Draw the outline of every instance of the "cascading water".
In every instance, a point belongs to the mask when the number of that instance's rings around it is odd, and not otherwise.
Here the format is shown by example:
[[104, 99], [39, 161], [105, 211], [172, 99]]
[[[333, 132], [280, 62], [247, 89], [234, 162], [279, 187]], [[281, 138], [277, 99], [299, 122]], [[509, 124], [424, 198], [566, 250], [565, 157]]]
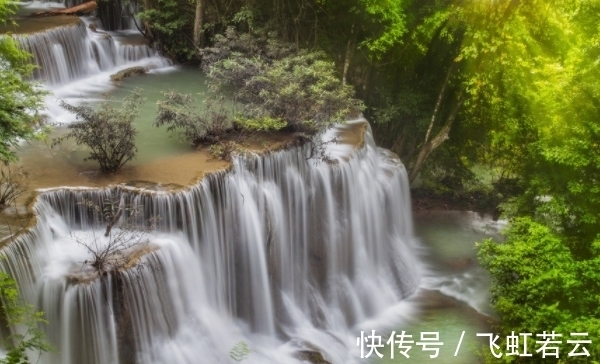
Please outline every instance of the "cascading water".
[[115, 41], [111, 35], [107, 33], [90, 29], [89, 25], [95, 25], [95, 30], [102, 27], [94, 18], [82, 18], [82, 22], [74, 25], [63, 26], [36, 33], [14, 36], [24, 49], [33, 54], [35, 62], [39, 67], [34, 73], [34, 78], [44, 82], [53, 88], [107, 71], [114, 71], [116, 68], [135, 65], [135, 62], [156, 63], [156, 67], [163, 67], [169, 64], [167, 60], [160, 57], [150, 48], [146, 44], [130, 45]]
[[[329, 146], [330, 154], [340, 162], [332, 166], [309, 159], [310, 151], [308, 147], [293, 147], [263, 156], [236, 157], [230, 170], [210, 174], [195, 186], [178, 192], [141, 191], [119, 187], [107, 189], [61, 189], [42, 192], [34, 206], [39, 220], [31, 232], [3, 248], [8, 259], [0, 260], [0, 266], [16, 278], [26, 299], [45, 312], [49, 323], [46, 329], [48, 339], [59, 351], [42, 357], [43, 363], [212, 363], [231, 362], [230, 350], [242, 341], [252, 350], [244, 363], [274, 363], [301, 362], [301, 351], [319, 351], [331, 363], [348, 363], [358, 359], [354, 348], [358, 327], [397, 306], [418, 287], [421, 271], [414, 253], [408, 184], [404, 167], [394, 156], [376, 147], [368, 130], [363, 145], [355, 149], [347, 145]], [[83, 278], [88, 253], [74, 238], [91, 241], [103, 232], [93, 230], [94, 222], [83, 201], [102, 205], [109, 196], [117, 196], [130, 205], [141, 207], [144, 217], [159, 216], [161, 220], [137, 266], [100, 278]]]
[[[136, 28], [134, 17], [136, 16], [139, 11], [139, 6], [134, 2], [119, 0], [103, 0], [98, 2], [98, 7], [94, 14], [101, 20], [105, 30], [111, 31], [126, 30], [135, 30]], [[85, 3], [90, 0], [41, 0], [41, 4], [46, 4], [52, 6], [71, 7]]]
[[81, 22], [52, 28], [39, 32], [28, 34], [18, 34], [12, 35], [24, 49], [33, 54], [34, 62], [39, 66], [34, 72], [33, 79], [42, 82], [44, 87], [51, 91], [51, 95], [46, 97], [46, 112], [53, 121], [66, 122], [74, 121], [74, 116], [61, 108], [59, 100], [64, 100], [72, 104], [80, 102], [82, 96], [97, 95], [111, 88], [110, 75], [126, 68], [137, 66], [142, 66], [152, 70], [171, 66], [171, 62], [139, 39], [141, 35], [128, 32], [104, 32], [100, 19], [93, 17], [81, 17]]

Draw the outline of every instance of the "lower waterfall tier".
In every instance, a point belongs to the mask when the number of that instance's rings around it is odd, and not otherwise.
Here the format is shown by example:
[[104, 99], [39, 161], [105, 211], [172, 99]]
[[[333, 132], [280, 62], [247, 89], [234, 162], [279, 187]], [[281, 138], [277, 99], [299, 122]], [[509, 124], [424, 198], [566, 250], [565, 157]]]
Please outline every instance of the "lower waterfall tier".
[[[320, 352], [328, 362], [341, 364], [360, 360], [355, 348], [358, 326], [398, 306], [417, 289], [420, 279], [420, 269], [413, 238], [408, 185], [405, 169], [395, 156], [375, 146], [368, 130], [361, 147], [330, 145], [329, 152], [339, 163], [331, 165], [310, 159], [310, 148], [305, 145], [262, 155], [236, 158], [230, 170], [210, 174], [196, 185], [179, 192], [153, 192], [117, 187], [105, 189], [62, 189], [40, 193], [35, 208], [39, 219], [32, 231], [2, 249], [8, 258], [0, 261], [1, 268], [16, 278], [25, 299], [47, 314], [46, 337], [59, 351], [43, 355], [39, 363], [74, 364], [127, 363], [218, 363], [231, 361], [241, 347], [247, 363], [301, 363], [301, 352]], [[160, 217], [156, 230], [148, 234], [148, 247], [133, 266], [124, 267], [98, 278], [74, 280], [86, 270], [89, 253], [79, 241], [97, 241], [104, 232], [102, 217], [87, 206], [106, 207], [106, 200], [115, 198], [127, 206], [138, 206], [141, 219]]]

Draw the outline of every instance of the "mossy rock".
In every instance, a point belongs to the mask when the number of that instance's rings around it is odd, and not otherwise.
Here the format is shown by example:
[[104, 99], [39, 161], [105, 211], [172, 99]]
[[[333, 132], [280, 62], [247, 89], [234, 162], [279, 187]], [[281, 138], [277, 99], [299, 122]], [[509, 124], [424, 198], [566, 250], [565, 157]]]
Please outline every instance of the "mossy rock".
[[331, 362], [327, 361], [320, 352], [311, 350], [304, 350], [297, 352], [295, 356], [299, 359], [305, 361], [307, 361], [314, 364], [331, 364]]
[[138, 67], [134, 67], [128, 68], [110, 76], [110, 79], [114, 82], [118, 82], [124, 79], [125, 78], [130, 77], [137, 74], [144, 74], [148, 72], [148, 68], [140, 66], [136, 66]]

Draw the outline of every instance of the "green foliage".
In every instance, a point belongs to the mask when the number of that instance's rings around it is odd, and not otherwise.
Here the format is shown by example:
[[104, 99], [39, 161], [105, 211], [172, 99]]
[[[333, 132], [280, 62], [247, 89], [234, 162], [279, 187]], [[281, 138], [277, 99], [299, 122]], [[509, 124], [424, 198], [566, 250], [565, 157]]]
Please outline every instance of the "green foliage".
[[318, 7], [328, 16], [327, 35], [340, 37], [340, 39], [331, 39], [335, 42], [341, 41], [344, 47], [349, 40], [357, 44], [376, 58], [380, 58], [394, 47], [404, 42], [403, 37], [407, 31], [406, 7], [410, 2], [399, 0], [316, 0]]
[[4, 348], [8, 351], [6, 357], [0, 360], [0, 364], [26, 364], [35, 363], [36, 361], [30, 361], [28, 355], [32, 351], [41, 353], [53, 350], [53, 348], [45, 341], [43, 332], [39, 329], [39, 325], [47, 322], [43, 318], [43, 313], [34, 310], [33, 306], [28, 305], [21, 301], [16, 283], [8, 274], [0, 271], [0, 295], [2, 302], [2, 312], [8, 324], [16, 333], [12, 334], [4, 344]]
[[[513, 332], [518, 333], [538, 333], [554, 331], [565, 335], [559, 356], [565, 358], [572, 347], [565, 342], [571, 332], [588, 332], [593, 344], [587, 346], [592, 358], [582, 357], [580, 361], [575, 357], [569, 358], [569, 362], [586, 362], [600, 359], [600, 348], [595, 344], [600, 337], [600, 308], [597, 303], [600, 298], [600, 251], [584, 260], [575, 260], [566, 243], [565, 239], [554, 233], [548, 227], [533, 221], [529, 218], [521, 218], [512, 221], [504, 243], [498, 243], [488, 240], [479, 245], [478, 256], [482, 265], [492, 276], [492, 306], [501, 319], [495, 329], [502, 339]], [[527, 362], [553, 363], [559, 360], [537, 358], [534, 357]], [[534, 352], [535, 340], [531, 340], [528, 352]], [[514, 358], [506, 357], [503, 362], [512, 362]], [[593, 245], [599, 245], [600, 241], [595, 241]]]
[[290, 128], [297, 131], [316, 132], [337, 122], [344, 122], [348, 117], [357, 115], [362, 105], [353, 96], [353, 87], [343, 86], [336, 74], [334, 64], [328, 60], [324, 53], [303, 51], [293, 52], [290, 44], [276, 40], [265, 31], [240, 35], [230, 28], [224, 36], [217, 38], [215, 46], [205, 51], [205, 66], [214, 88], [233, 87], [235, 99], [243, 105], [242, 115], [245, 119], [266, 120], [284, 120]]
[[282, 129], [286, 127], [287, 123], [283, 119], [273, 118], [267, 116], [262, 118], [257, 119], [235, 118], [234, 121], [236, 128], [252, 131], [277, 131]]
[[336, 74], [333, 63], [327, 60], [323, 53], [315, 52], [308, 52], [274, 61], [265, 71], [249, 80], [243, 88], [238, 91], [239, 99], [246, 104], [245, 114], [250, 116], [259, 118], [267, 116], [285, 120], [293, 130], [316, 132], [333, 124], [346, 121], [348, 117], [357, 117], [361, 104], [353, 98], [354, 89], [350, 86], [342, 86], [340, 81]]
[[69, 132], [63, 137], [56, 139], [53, 144], [61, 143], [65, 139], [75, 139], [77, 145], [85, 145], [92, 150], [86, 160], [98, 161], [101, 171], [107, 173], [114, 173], [135, 157], [137, 150], [135, 143], [135, 138], [138, 132], [133, 125], [133, 121], [137, 116], [143, 100], [140, 89], [136, 89], [127, 96], [119, 109], [114, 108], [108, 98], [95, 108], [85, 103], [76, 106], [61, 102], [61, 107], [75, 114], [79, 121], [68, 126]]
[[248, 5], [243, 5], [237, 13], [233, 15], [232, 22], [236, 24], [241, 27], [245, 27], [247, 31], [252, 31], [256, 30], [257, 26], [256, 21], [257, 14], [257, 10]]
[[238, 362], [240, 362], [248, 358], [251, 352], [251, 350], [246, 342], [242, 341], [240, 341], [231, 349], [230, 353], [230, 357], [234, 360]]
[[478, 95], [468, 107], [473, 116], [477, 109], [493, 127], [490, 133], [489, 160], [515, 178], [524, 192], [507, 205], [512, 214], [535, 216], [568, 238], [570, 248], [579, 256], [589, 256], [590, 243], [600, 232], [600, 191], [597, 187], [600, 171], [599, 149], [600, 131], [597, 124], [600, 101], [600, 71], [597, 66], [599, 52], [597, 24], [593, 25], [589, 15], [600, 10], [598, 1], [579, 1], [572, 3], [558, 1], [551, 7], [544, 7], [540, 2], [525, 3], [511, 20], [511, 37], [503, 36], [502, 41], [503, 52], [494, 69], [495, 77], [487, 77], [487, 85], [482, 86]]
[[227, 161], [231, 161], [234, 154], [243, 154], [245, 151], [240, 144], [233, 141], [220, 141], [216, 143], [209, 146], [209, 153], [215, 158]]
[[181, 131], [181, 137], [194, 146], [207, 142], [216, 143], [232, 128], [231, 111], [225, 106], [223, 97], [213, 98], [206, 99], [201, 107], [197, 106], [193, 97], [189, 95], [181, 94], [174, 91], [163, 93], [164, 100], [158, 102], [158, 112], [156, 120], [154, 124], [157, 127], [167, 125], [167, 131], [172, 132]]
[[[216, 34], [213, 41], [213, 45], [202, 50], [202, 68], [207, 74], [215, 72], [214, 79], [239, 87], [243, 86], [243, 82], [262, 71], [261, 67], [275, 60], [291, 56], [296, 50], [293, 44], [283, 41], [277, 33], [266, 28], [254, 28], [248, 32], [238, 32], [235, 27], [230, 26], [221, 34]], [[212, 67], [219, 61], [227, 62], [217, 67]], [[224, 73], [219, 73], [222, 67]]]
[[[15, 41], [10, 36], [0, 36], [0, 88], [2, 92], [0, 96], [0, 161], [5, 163], [17, 159], [11, 147], [16, 147], [19, 139], [30, 139], [35, 137], [35, 127], [41, 121], [38, 111], [42, 104], [42, 97], [47, 93], [35, 84], [31, 83], [26, 80], [32, 73], [34, 66], [30, 63], [31, 55], [20, 49]], [[16, 11], [16, 3], [0, 0], [0, 23], [6, 23], [9, 16]]]
[[370, 51], [379, 56], [387, 51], [395, 45], [402, 41], [402, 37], [406, 31], [404, 1], [396, 0], [362, 0], [358, 3], [363, 7], [356, 11], [361, 15], [367, 17], [367, 24], [362, 25], [368, 31], [374, 33], [370, 35], [362, 42]]
[[192, 40], [186, 35], [192, 33], [194, 17], [193, 3], [188, 1], [166, 0], [159, 0], [153, 4], [152, 8], [144, 9], [137, 16], [151, 29], [152, 39], [160, 49], [173, 58], [187, 60], [194, 58], [197, 51], [193, 44]]

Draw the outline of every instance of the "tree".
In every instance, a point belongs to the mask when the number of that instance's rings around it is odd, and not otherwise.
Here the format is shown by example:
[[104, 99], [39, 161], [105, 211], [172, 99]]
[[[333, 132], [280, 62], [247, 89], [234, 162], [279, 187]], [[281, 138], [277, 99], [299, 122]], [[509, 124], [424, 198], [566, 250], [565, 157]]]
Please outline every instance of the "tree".
[[[143, 34], [162, 51], [173, 58], [185, 60], [193, 59], [197, 53], [197, 48], [191, 36], [196, 34], [194, 28], [195, 20], [194, 13], [195, 15], [194, 3], [187, 0], [167, 0], [155, 1], [143, 0], [143, 10], [138, 14], [145, 27]], [[196, 30], [200, 31], [203, 29], [199, 28]]]
[[350, 85], [343, 85], [336, 74], [334, 65], [323, 52], [301, 50], [296, 52], [292, 44], [277, 39], [275, 34], [264, 29], [259, 29], [238, 35], [234, 28], [229, 28], [225, 34], [217, 38], [214, 46], [203, 51], [204, 57], [203, 67], [207, 72], [213, 88], [219, 89], [233, 87], [235, 101], [242, 105], [241, 116], [246, 119], [261, 120], [283, 120], [291, 131], [317, 133], [336, 123], [346, 121], [348, 117], [357, 116], [363, 105], [353, 97], [354, 91]]
[[[560, 358], [544, 358], [538, 355], [528, 358], [504, 356], [501, 360], [489, 357], [488, 362], [560, 363], [567, 358], [569, 363], [588, 363], [600, 360], [600, 352], [596, 344], [584, 345], [591, 356], [571, 357], [567, 354], [574, 348], [567, 340], [591, 340], [595, 344], [600, 337], [600, 311], [597, 303], [600, 298], [600, 239], [594, 242], [594, 254], [590, 259], [582, 260], [574, 259], [569, 249], [567, 241], [548, 227], [534, 221], [530, 218], [519, 218], [512, 221], [510, 227], [506, 233], [506, 241], [499, 243], [489, 240], [478, 245], [478, 256], [482, 265], [492, 276], [491, 301], [495, 312], [499, 315], [500, 319], [494, 326], [494, 332], [502, 338], [496, 343], [502, 348], [506, 348], [506, 337], [514, 333], [531, 333], [536, 334], [555, 331], [563, 336], [559, 338]], [[534, 353], [539, 347], [534, 340], [528, 340], [528, 352]], [[580, 338], [570, 337], [570, 333], [587, 333], [588, 337]], [[522, 345], [518, 350], [523, 352]]]
[[194, 24], [193, 39], [193, 43], [197, 46], [201, 48], [203, 45], [204, 18], [205, 4], [205, 0], [196, 0], [196, 8]]
[[[597, 188], [597, 182], [600, 177], [599, 143], [600, 135], [597, 124], [600, 102], [600, 71], [596, 65], [600, 50], [598, 46], [599, 32], [591, 14], [600, 9], [599, 1], [580, 1], [573, 3], [556, 2], [545, 15], [545, 24], [538, 26], [545, 29], [545, 33], [532, 33], [531, 36], [549, 35], [544, 39], [546, 47], [537, 49], [535, 57], [526, 57], [524, 52], [505, 55], [506, 61], [527, 63], [529, 72], [517, 69], [506, 69], [495, 93], [497, 110], [489, 114], [495, 118], [497, 127], [491, 140], [491, 158], [501, 164], [518, 182], [524, 192], [508, 206], [514, 215], [535, 217], [568, 237], [572, 244], [571, 249], [580, 256], [589, 256], [590, 243], [600, 232], [600, 193]], [[531, 40], [527, 48], [533, 48]]]
[[87, 145], [92, 151], [85, 160], [98, 161], [101, 171], [107, 173], [114, 173], [135, 157], [137, 150], [135, 143], [135, 138], [138, 132], [133, 125], [133, 121], [137, 116], [143, 100], [140, 90], [136, 89], [127, 96], [119, 109], [113, 108], [108, 98], [95, 108], [86, 103], [76, 106], [61, 102], [61, 107], [77, 115], [78, 121], [68, 126], [69, 132], [64, 136], [54, 140], [53, 145], [61, 143], [65, 139], [75, 139], [77, 145]]
[[43, 312], [35, 311], [33, 307], [23, 302], [20, 298], [17, 285], [13, 278], [6, 273], [0, 271], [0, 297], [2, 301], [1, 311], [8, 324], [8, 327], [18, 332], [11, 335], [4, 344], [4, 348], [7, 352], [6, 357], [0, 360], [0, 364], [26, 364], [35, 363], [36, 361], [30, 361], [27, 352], [31, 351], [46, 352], [54, 349], [45, 341], [43, 333], [38, 326], [47, 322], [43, 319]]
[[342, 84], [346, 84], [349, 77], [351, 61], [357, 48], [364, 54], [368, 61], [372, 62], [383, 57], [393, 47], [403, 43], [404, 36], [407, 31], [406, 12], [408, 1], [394, 0], [319, 0], [313, 5], [317, 10], [315, 16], [324, 18], [320, 26], [324, 37], [328, 38], [329, 52], [338, 54], [343, 57], [342, 70]]
[[[492, 116], [503, 121], [492, 136], [491, 152], [524, 191], [503, 206], [505, 215], [513, 218], [504, 243], [486, 242], [480, 245], [479, 258], [492, 277], [492, 296], [494, 307], [502, 319], [498, 324], [499, 334], [506, 335], [509, 331], [522, 332], [555, 331], [559, 333], [586, 332], [594, 344], [600, 336], [600, 322], [597, 302], [600, 298], [600, 277], [597, 273], [600, 266], [600, 192], [597, 185], [600, 175], [600, 131], [598, 124], [600, 105], [600, 77], [597, 61], [600, 54], [599, 31], [595, 17], [600, 8], [599, 1], [553, 1], [552, 6], [542, 7], [543, 11], [524, 13], [538, 25], [527, 29], [530, 40], [523, 44], [522, 51], [504, 55], [505, 61], [525, 63], [530, 72], [520, 72], [519, 68], [506, 68], [493, 95], [500, 98], [495, 104]], [[589, 345], [590, 357], [569, 357], [568, 362], [596, 362], [600, 357], [597, 345]], [[561, 346], [561, 358], [565, 358], [570, 348]], [[544, 47], [533, 47], [541, 41]], [[524, 57], [533, 50], [534, 54]]]
[[[30, 63], [31, 55], [19, 48], [15, 40], [8, 36], [2, 36], [0, 40], [0, 89], [2, 93], [0, 97], [0, 161], [5, 163], [16, 159], [14, 152], [11, 148], [16, 147], [20, 139], [31, 139], [35, 137], [36, 126], [41, 121], [38, 111], [42, 105], [42, 97], [47, 93], [35, 84], [27, 80], [35, 67]], [[17, 4], [4, 0], [0, 0], [0, 23], [7, 24], [9, 16], [15, 13]]]

